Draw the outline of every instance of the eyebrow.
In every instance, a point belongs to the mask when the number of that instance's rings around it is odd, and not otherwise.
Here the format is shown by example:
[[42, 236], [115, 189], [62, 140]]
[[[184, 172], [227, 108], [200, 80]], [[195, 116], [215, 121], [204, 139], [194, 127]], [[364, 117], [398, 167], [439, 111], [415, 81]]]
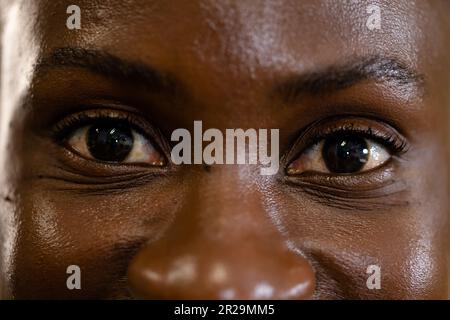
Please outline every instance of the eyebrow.
[[142, 86], [155, 92], [159, 92], [163, 91], [172, 94], [178, 93], [181, 84], [169, 73], [160, 71], [144, 63], [133, 61], [128, 61], [113, 55], [103, 50], [79, 48], [80, 47], [61, 47], [52, 51], [50, 55], [40, 60], [35, 68], [39, 71], [51, 68], [68, 67], [81, 68], [102, 76], [115, 79], [131, 85]]
[[403, 88], [407, 86], [412, 86], [417, 89], [423, 90], [425, 85], [425, 77], [416, 71], [410, 68], [396, 59], [376, 56], [374, 57], [366, 57], [351, 59], [351, 61], [341, 65], [332, 65], [309, 73], [292, 76], [281, 82], [275, 86], [275, 91], [285, 102], [291, 102], [305, 95], [321, 95], [333, 93], [350, 87], [366, 80], [371, 80]]
[[[303, 74], [291, 76], [275, 85], [275, 93], [287, 102], [291, 102], [306, 95], [324, 95], [348, 88], [362, 81], [369, 80], [386, 83], [400, 87], [411, 85], [419, 89], [424, 89], [424, 76], [397, 60], [392, 58], [375, 56], [355, 58], [343, 64], [335, 64], [310, 72]], [[156, 92], [165, 92], [169, 94], [175, 94], [180, 92], [181, 84], [174, 76], [166, 72], [160, 71], [146, 64], [135, 61], [128, 61], [113, 55], [103, 50], [74, 47], [62, 47], [54, 50], [47, 56], [39, 61], [36, 68], [38, 71], [50, 68], [67, 67], [81, 68], [108, 78], [113, 78], [128, 84], [141, 86]]]

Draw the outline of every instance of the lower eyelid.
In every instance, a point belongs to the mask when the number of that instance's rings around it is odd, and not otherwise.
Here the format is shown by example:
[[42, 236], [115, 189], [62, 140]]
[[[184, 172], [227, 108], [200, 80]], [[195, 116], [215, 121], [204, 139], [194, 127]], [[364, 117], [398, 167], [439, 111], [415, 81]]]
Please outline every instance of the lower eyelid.
[[303, 186], [320, 186], [332, 189], [344, 191], [354, 191], [358, 193], [370, 192], [374, 190], [378, 190], [384, 188], [385, 186], [398, 183], [403, 184], [397, 175], [397, 173], [399, 162], [396, 157], [391, 157], [383, 166], [382, 168], [377, 168], [363, 172], [352, 174], [336, 175], [324, 173], [312, 172], [308, 172], [298, 175], [289, 175], [285, 176], [285, 181], [291, 184], [302, 187]]
[[94, 161], [78, 154], [79, 153], [67, 148], [55, 145], [51, 145], [53, 153], [57, 160], [57, 164], [53, 167], [57, 168], [54, 175], [54, 180], [61, 180], [69, 184], [79, 185], [82, 190], [87, 185], [95, 187], [97, 184], [100, 189], [102, 185], [109, 184], [122, 183], [126, 185], [132, 184], [137, 176], [147, 177], [151, 179], [162, 175], [166, 176], [170, 169], [165, 166], [131, 165], [125, 165], [121, 163], [117, 163]]

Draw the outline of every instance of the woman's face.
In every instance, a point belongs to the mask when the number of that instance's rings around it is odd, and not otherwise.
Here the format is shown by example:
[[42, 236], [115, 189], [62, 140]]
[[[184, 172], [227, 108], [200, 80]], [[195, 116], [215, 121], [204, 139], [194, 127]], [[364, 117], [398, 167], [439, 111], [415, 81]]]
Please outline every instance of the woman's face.
[[[69, 0], [12, 1], [2, 4], [3, 21], [0, 116], [0, 200], [1, 282], [3, 298], [238, 298], [447, 298], [449, 273], [447, 115], [450, 99], [450, 7], [447, 1], [378, 1], [378, 8], [369, 1], [217, 1], [77, 0], [81, 13], [81, 29], [67, 28]], [[178, 143], [170, 138], [175, 129], [186, 128], [191, 134], [194, 149], [194, 121], [202, 121], [203, 131], [214, 127], [225, 136], [226, 129], [269, 129], [279, 129], [279, 142], [268, 140], [280, 153], [279, 171], [274, 175], [261, 175], [261, 164], [174, 164], [170, 150]], [[79, 266], [81, 289], [70, 290], [67, 285], [73, 265]], [[195, 145], [202, 149], [210, 142]], [[373, 287], [373, 276], [380, 281]]]

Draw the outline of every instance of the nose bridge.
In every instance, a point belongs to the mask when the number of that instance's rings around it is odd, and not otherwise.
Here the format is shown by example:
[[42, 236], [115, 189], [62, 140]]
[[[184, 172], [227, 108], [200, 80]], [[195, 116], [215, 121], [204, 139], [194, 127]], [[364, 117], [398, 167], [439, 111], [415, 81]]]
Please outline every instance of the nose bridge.
[[144, 298], [199, 299], [211, 298], [224, 299], [305, 298], [311, 294], [315, 283], [313, 270], [306, 260], [289, 250], [264, 208], [262, 195], [254, 181], [253, 170], [244, 166], [235, 166], [234, 168], [222, 169], [211, 168], [209, 173], [202, 176], [198, 188], [193, 188], [186, 197], [184, 209], [179, 212], [172, 226], [161, 239], [141, 249], [130, 265], [128, 275], [131, 288], [134, 293]]
[[247, 250], [263, 250], [269, 253], [272, 249], [284, 246], [284, 241], [269, 217], [269, 213], [265, 211], [261, 192], [258, 187], [254, 169], [247, 165], [234, 165], [229, 167], [221, 166], [208, 169], [209, 173], [201, 176], [196, 183], [197, 187], [192, 189], [185, 197], [182, 210], [177, 213], [175, 220], [161, 241], [167, 250], [176, 255], [184, 256], [188, 254], [207, 258], [214, 255], [217, 250], [221, 252], [222, 260], [229, 258], [231, 254], [237, 255], [239, 251], [245, 252]]
[[195, 194], [190, 195], [186, 202], [192, 204], [192, 208], [189, 213], [184, 213], [186, 217], [191, 215], [195, 216], [199, 224], [200, 232], [209, 238], [215, 241], [223, 241], [224, 237], [228, 243], [240, 240], [244, 237], [250, 239], [254, 239], [262, 237], [267, 237], [269, 233], [273, 234], [278, 233], [271, 223], [270, 218], [264, 207], [263, 195], [258, 187], [256, 169], [248, 165], [234, 165], [227, 167], [224, 166], [220, 167], [212, 168], [210, 174], [203, 177]]

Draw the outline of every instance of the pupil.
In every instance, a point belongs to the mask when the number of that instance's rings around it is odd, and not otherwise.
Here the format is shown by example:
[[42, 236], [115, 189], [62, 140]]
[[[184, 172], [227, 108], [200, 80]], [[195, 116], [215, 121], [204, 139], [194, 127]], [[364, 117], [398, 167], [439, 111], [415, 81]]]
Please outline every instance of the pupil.
[[359, 136], [341, 135], [330, 137], [325, 140], [322, 152], [323, 159], [329, 171], [335, 173], [353, 173], [361, 170], [368, 160], [369, 152], [367, 144], [365, 139]]
[[134, 141], [131, 130], [127, 124], [107, 121], [109, 122], [99, 123], [94, 125], [88, 130], [87, 137], [87, 145], [89, 151], [94, 158], [104, 161], [116, 162], [120, 162], [126, 159], [132, 149]]

